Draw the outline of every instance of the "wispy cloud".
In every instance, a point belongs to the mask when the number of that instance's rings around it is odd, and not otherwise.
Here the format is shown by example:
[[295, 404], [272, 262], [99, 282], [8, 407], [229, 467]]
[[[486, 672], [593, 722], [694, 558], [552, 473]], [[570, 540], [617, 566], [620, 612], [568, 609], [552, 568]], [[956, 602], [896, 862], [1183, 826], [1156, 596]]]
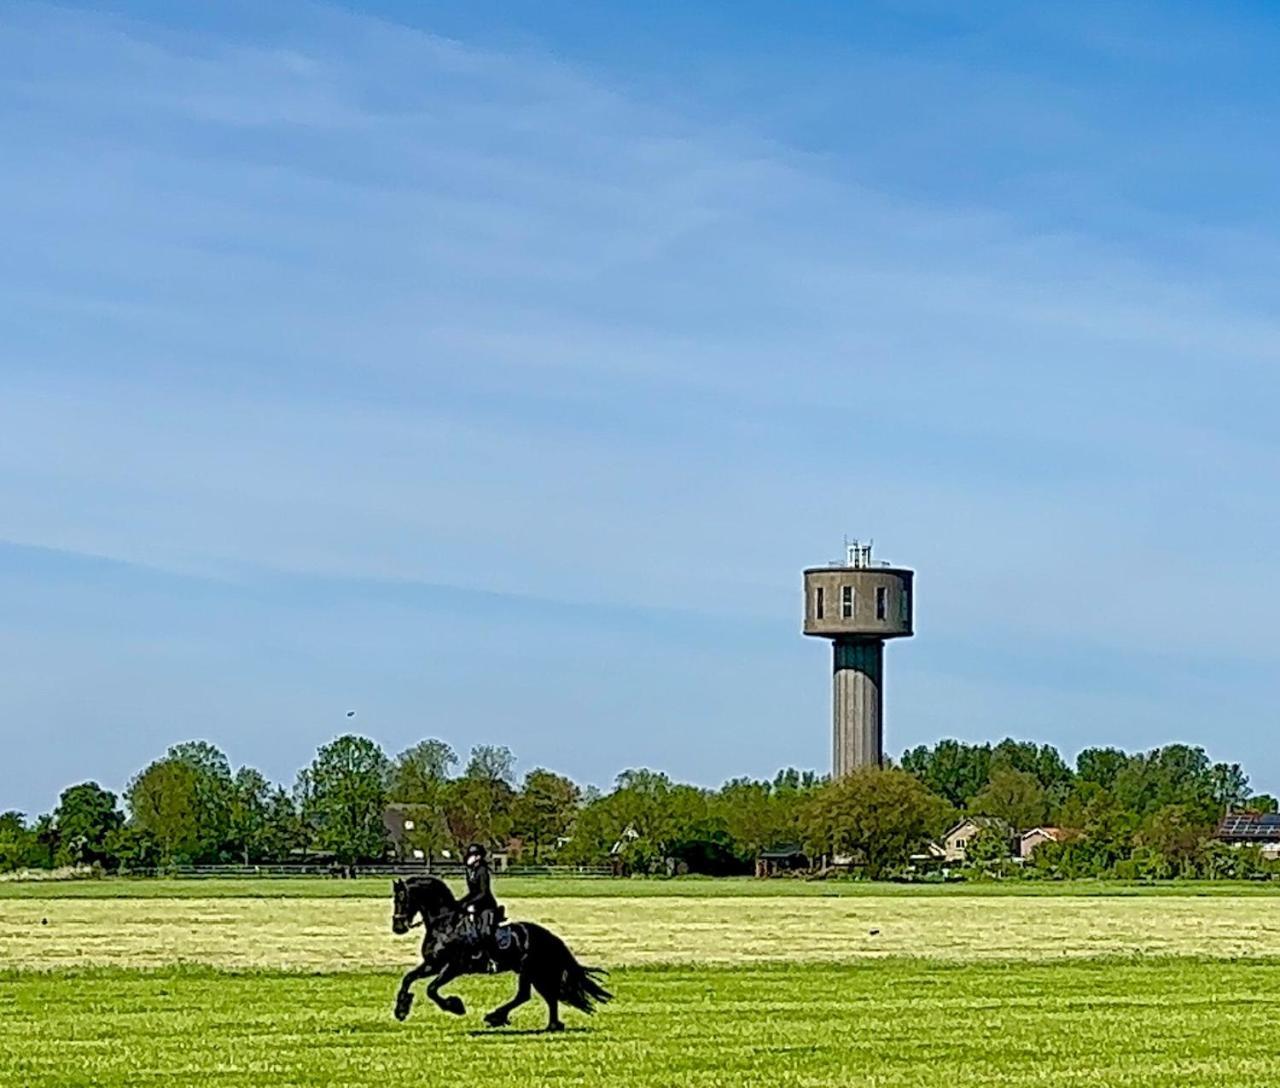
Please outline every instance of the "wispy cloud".
[[[533, 48], [506, 50], [313, 5], [270, 35], [200, 29], [70, 9], [14, 5], [0, 30], [1, 201], [11, 222], [1, 260], [0, 537], [21, 545], [132, 563], [141, 573], [272, 588], [227, 597], [252, 623], [207, 628], [149, 702], [145, 735], [120, 753], [138, 762], [176, 719], [214, 726], [249, 759], [296, 759], [322, 732], [304, 688], [323, 670], [353, 688], [376, 675], [390, 732], [433, 728], [416, 705], [435, 689], [458, 737], [501, 735], [534, 758], [564, 749], [575, 773], [604, 778], [619, 764], [649, 761], [714, 780], [730, 737], [747, 771], [790, 760], [778, 720], [811, 722], [810, 758], [826, 752], [822, 653], [794, 635], [798, 567], [824, 558], [845, 531], [870, 533], [921, 571], [921, 639], [894, 651], [914, 672], [889, 725], [894, 746], [945, 731], [1036, 731], [1070, 750], [1084, 709], [1122, 742], [1135, 715], [1191, 738], [1207, 731], [1186, 673], [1193, 660], [1274, 662], [1266, 540], [1277, 525], [1275, 301], [1246, 272], [1276, 263], [1275, 223], [1162, 205], [1150, 173], [1227, 106], [1161, 122], [1159, 139], [1104, 99], [1096, 82], [1153, 94], [1180, 62], [1178, 51], [1129, 52], [1131, 27], [1099, 17], [1082, 36], [1027, 18], [889, 52], [836, 41], [805, 70], [762, 67], [758, 79], [780, 93], [723, 110]], [[85, 609], [108, 621], [131, 594], [105, 585], [82, 605], [49, 566], [11, 579], [24, 593], [0, 629], [12, 647], [39, 615], [45, 641], [13, 658], [26, 677], [9, 721], [47, 713], [75, 730], [127, 716], [50, 708], [40, 676], [63, 672], [85, 694], [102, 689]], [[514, 722], [517, 681], [488, 708], [443, 674], [475, 679], [503, 642], [502, 601], [523, 601], [521, 634], [551, 654]], [[134, 683], [164, 663], [164, 633], [216, 608], [188, 584], [171, 592], [137, 593]], [[1129, 692], [1081, 672], [1073, 699], [1028, 694], [1008, 646], [1044, 663], [1114, 656], [1134, 664]], [[1253, 672], [1230, 690], [1234, 719], [1211, 730], [1246, 747], [1276, 690]], [[449, 622], [394, 621], [385, 586], [450, 600]], [[232, 709], [263, 701], [282, 717], [276, 742], [236, 725]], [[234, 654], [212, 704], [197, 662], [225, 650], [238, 639], [261, 669]], [[631, 721], [665, 721], [644, 740], [597, 735], [621, 698]], [[1014, 58], [1013, 41], [1060, 43], [1041, 71]], [[343, 602], [344, 627], [313, 628], [306, 602]], [[656, 672], [618, 672], [614, 655], [655, 663]], [[51, 753], [46, 792], [72, 772]], [[777, 655], [762, 664], [762, 631], [777, 630]], [[299, 704], [266, 679], [274, 661]], [[693, 728], [706, 738], [694, 752], [674, 743]], [[1122, 74], [1125, 64], [1150, 70], [1150, 88]], [[646, 615], [680, 652], [662, 654]]]

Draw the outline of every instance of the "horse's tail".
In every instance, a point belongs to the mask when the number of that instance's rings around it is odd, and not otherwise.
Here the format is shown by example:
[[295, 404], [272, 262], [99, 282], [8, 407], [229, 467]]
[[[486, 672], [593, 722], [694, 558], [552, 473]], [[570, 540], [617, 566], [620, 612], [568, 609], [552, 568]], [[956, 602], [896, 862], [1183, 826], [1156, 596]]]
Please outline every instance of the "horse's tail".
[[532, 923], [521, 923], [529, 939], [528, 962], [533, 971], [534, 984], [545, 998], [554, 992], [559, 1001], [588, 1014], [592, 1013], [596, 1005], [610, 1001], [613, 996], [599, 981], [607, 974], [602, 968], [581, 965], [560, 938], [543, 927]]
[[614, 996], [601, 985], [600, 981], [607, 973], [602, 968], [581, 965], [566, 948], [568, 962], [562, 970], [559, 1000], [587, 1014], [593, 1013], [596, 1004], [608, 1002]]

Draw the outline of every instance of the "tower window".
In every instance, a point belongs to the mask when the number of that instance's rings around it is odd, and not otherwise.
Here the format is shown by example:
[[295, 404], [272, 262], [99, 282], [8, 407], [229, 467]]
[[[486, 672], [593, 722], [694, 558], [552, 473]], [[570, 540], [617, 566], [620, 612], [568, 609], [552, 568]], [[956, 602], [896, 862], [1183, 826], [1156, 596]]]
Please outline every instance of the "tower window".
[[824, 618], [824, 588], [820, 586], [816, 588], [815, 609], [815, 617], [820, 620]]
[[841, 605], [841, 610], [842, 618], [852, 618], [853, 614], [853, 587], [848, 585], [842, 586]]
[[876, 616], [877, 620], [885, 620], [887, 616], [887, 587], [880, 586], [876, 590]]
[[899, 601], [900, 620], [904, 625], [910, 621], [910, 591], [904, 587], [900, 592]]

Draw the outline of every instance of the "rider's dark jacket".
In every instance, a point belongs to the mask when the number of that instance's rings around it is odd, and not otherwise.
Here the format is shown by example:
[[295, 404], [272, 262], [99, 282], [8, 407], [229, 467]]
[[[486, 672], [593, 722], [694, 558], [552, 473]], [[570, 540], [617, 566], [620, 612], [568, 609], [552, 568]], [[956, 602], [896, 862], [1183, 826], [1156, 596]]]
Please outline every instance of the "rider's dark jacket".
[[461, 901], [460, 906], [464, 909], [474, 907], [477, 918], [484, 918], [486, 912], [495, 912], [498, 906], [490, 887], [490, 872], [486, 862], [482, 860], [477, 864], [466, 871], [467, 893]]

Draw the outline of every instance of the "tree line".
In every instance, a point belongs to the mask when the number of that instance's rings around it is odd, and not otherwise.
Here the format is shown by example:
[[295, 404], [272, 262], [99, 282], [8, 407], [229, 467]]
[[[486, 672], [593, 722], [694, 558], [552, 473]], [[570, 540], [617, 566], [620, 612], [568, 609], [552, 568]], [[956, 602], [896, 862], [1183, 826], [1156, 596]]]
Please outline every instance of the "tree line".
[[[1251, 795], [1239, 764], [1211, 763], [1203, 749], [1177, 744], [1138, 754], [1097, 747], [1083, 750], [1071, 767], [1053, 747], [1008, 739], [994, 745], [945, 741], [908, 750], [897, 764], [859, 772], [837, 781], [788, 768], [769, 780], [733, 779], [718, 789], [697, 788], [650, 769], [626, 770], [606, 793], [539, 766], [517, 778], [514, 755], [505, 746], [477, 745], [465, 761], [443, 740], [426, 739], [391, 758], [369, 738], [346, 734], [321, 747], [288, 790], [247, 765], [234, 770], [225, 753], [203, 740], [175, 745], [132, 778], [121, 797], [91, 781], [64, 790], [54, 810], [31, 821], [13, 810], [0, 815], [0, 870], [90, 865], [109, 871], [153, 871], [179, 865], [276, 863], [321, 858], [348, 865], [388, 859], [392, 851], [428, 862], [458, 855], [472, 841], [509, 851], [516, 862], [592, 865], [608, 862], [627, 872], [748, 872], [761, 850], [796, 843], [814, 860], [840, 858], [870, 878], [894, 877], [920, 868], [930, 843], [965, 814], [992, 817], [1005, 831], [979, 835], [969, 850], [969, 875], [1124, 876], [1247, 876], [1267, 868], [1256, 851], [1227, 849], [1212, 837], [1219, 818], [1230, 809], [1276, 810], [1275, 798]], [[1062, 829], [1061, 841], [1042, 844], [1029, 867], [1012, 865], [1009, 831], [1049, 825]], [[387, 812], [397, 812], [400, 835], [390, 835]]]

